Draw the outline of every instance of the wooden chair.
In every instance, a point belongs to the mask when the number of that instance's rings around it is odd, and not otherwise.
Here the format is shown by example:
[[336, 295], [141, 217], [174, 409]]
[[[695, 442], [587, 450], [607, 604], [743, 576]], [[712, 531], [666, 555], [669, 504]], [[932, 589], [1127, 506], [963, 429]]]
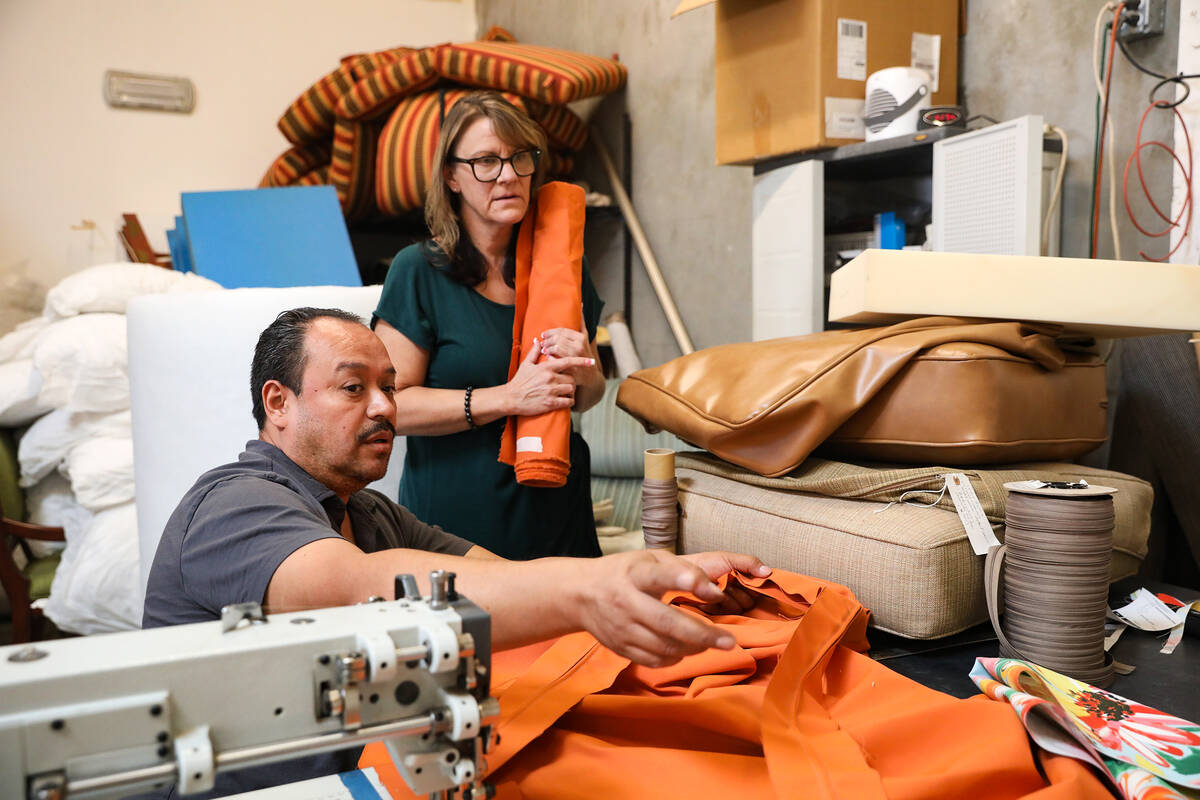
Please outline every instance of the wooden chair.
[[[33, 606], [34, 601], [48, 596], [51, 581], [59, 559], [59, 554], [36, 558], [28, 541], [66, 542], [63, 528], [34, 525], [18, 519], [24, 515], [23, 500], [17, 481], [15, 449], [8, 431], [0, 429], [0, 585], [9, 599], [12, 617], [12, 644], [40, 640], [44, 631], [44, 618], [40, 609]], [[25, 565], [19, 568], [15, 554], [19, 550], [22, 554]]]
[[167, 268], [172, 268], [172, 261], [169, 253], [163, 253], [153, 250], [136, 214], [122, 214], [124, 224], [118, 232], [121, 241], [127, 253], [132, 261], [151, 264]]

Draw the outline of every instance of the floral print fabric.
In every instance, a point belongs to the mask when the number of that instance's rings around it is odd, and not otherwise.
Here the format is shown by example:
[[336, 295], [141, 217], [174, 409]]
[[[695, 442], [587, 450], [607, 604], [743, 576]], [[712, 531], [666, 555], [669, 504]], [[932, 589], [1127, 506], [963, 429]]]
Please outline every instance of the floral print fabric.
[[1035, 741], [1044, 749], [1094, 764], [1126, 800], [1173, 800], [1177, 798], [1200, 798], [1200, 726], [1025, 661], [1005, 658], [978, 658], [970, 675], [982, 692], [992, 699], [1010, 703]]

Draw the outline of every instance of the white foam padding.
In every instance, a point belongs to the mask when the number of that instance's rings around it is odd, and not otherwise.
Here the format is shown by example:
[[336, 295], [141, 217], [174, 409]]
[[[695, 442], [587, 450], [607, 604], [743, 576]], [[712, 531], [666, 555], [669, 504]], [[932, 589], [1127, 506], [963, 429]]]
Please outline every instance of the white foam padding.
[[1193, 265], [1050, 257], [992, 255], [910, 251], [867, 250], [832, 274], [829, 307], [829, 321], [879, 326], [921, 316], [949, 316], [1059, 323], [1065, 332], [1111, 338], [1200, 330], [1200, 266]]
[[[235, 460], [247, 441], [259, 435], [251, 412], [250, 367], [257, 338], [281, 311], [304, 306], [345, 309], [369, 321], [383, 287], [342, 287], [251, 288], [189, 294], [152, 295], [134, 298], [127, 307], [128, 343], [141, 578], [143, 589], [163, 528], [181, 498], [204, 471]], [[403, 437], [397, 437], [387, 475], [371, 487], [396, 499], [405, 450]]]

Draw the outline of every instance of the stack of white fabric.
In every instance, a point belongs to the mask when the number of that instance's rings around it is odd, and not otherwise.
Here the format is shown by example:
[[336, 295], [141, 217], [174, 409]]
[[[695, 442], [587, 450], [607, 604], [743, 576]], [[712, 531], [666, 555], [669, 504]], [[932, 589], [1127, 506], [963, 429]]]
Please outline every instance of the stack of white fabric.
[[137, 628], [140, 624], [142, 596], [139, 566], [125, 316], [126, 303], [135, 296], [158, 293], [208, 291], [222, 288], [211, 280], [150, 265], [123, 262], [94, 266], [66, 278], [48, 292], [43, 315], [22, 324], [0, 340], [0, 427], [30, 426], [20, 435], [18, 450], [22, 486], [26, 488], [29, 522], [64, 527], [67, 543], [43, 612], [62, 630], [85, 634]]

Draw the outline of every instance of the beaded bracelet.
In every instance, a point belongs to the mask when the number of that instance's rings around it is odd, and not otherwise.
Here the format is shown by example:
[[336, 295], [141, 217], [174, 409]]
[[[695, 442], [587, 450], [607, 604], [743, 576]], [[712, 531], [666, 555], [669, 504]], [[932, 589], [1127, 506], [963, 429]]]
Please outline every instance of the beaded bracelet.
[[464, 402], [464, 413], [469, 429], [474, 430], [478, 428], [473, 419], [471, 411], [471, 398], [474, 386], [467, 386], [465, 391]]

